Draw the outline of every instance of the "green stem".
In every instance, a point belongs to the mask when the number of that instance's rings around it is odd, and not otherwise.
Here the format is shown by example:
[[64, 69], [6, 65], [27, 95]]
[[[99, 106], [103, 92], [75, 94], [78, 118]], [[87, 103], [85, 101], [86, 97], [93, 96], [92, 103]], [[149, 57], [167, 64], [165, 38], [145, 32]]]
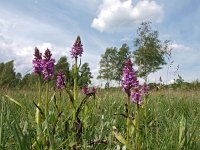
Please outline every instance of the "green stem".
[[75, 57], [75, 61], [74, 72], [74, 108], [73, 121], [75, 121], [76, 113], [76, 108], [77, 94], [77, 84], [78, 74], [77, 61], [77, 57]]
[[[49, 90], [48, 84], [49, 84], [47, 80], [46, 87], [46, 92], [45, 105], [45, 124], [47, 131], [47, 136], [49, 133], [48, 122], [47, 118], [48, 120], [48, 114], [47, 116], [48, 112], [48, 88]], [[48, 135], [47, 138], [45, 142], [46, 144], [48, 140]], [[46, 134], [46, 133], [45, 132], [45, 134]], [[51, 144], [50, 143], [50, 145], [51, 145]]]
[[48, 149], [52, 150], [50, 149], [54, 150], [55, 149], [54, 142], [54, 135], [53, 135], [50, 133], [48, 117], [49, 111], [49, 81], [47, 81], [46, 90], [46, 94], [45, 109], [45, 118], [46, 122], [45, 120], [46, 125], [47, 133], [48, 136], [47, 136], [49, 140], [50, 144], [50, 148]]
[[140, 117], [139, 119], [140, 115], [140, 111], [139, 106], [140, 108], [139, 104], [136, 104], [136, 118], [135, 116], [136, 122], [136, 144], [135, 142], [136, 146], [136, 150], [140, 150], [140, 138], [139, 140], [140, 136], [139, 138], [140, 134], [139, 123], [140, 119], [139, 121]]
[[49, 92], [49, 82], [47, 80], [46, 90], [46, 94], [45, 107], [45, 117], [47, 118], [49, 106], [48, 107], [49, 103], [49, 99], [48, 101], [49, 95], [48, 96]]
[[131, 144], [130, 143], [130, 121], [129, 117], [130, 111], [130, 95], [128, 95], [127, 104], [127, 134], [126, 132], [127, 136], [126, 134], [127, 140], [127, 145]]
[[[77, 112], [76, 111], [77, 107], [76, 109], [77, 95], [77, 85], [78, 75], [77, 60], [79, 58], [75, 57], [74, 72], [74, 96], [73, 94], [74, 98], [74, 104], [73, 102], [74, 106], [73, 116], [72, 120], [74, 124], [74, 125], [76, 129], [76, 120]], [[76, 133], [73, 133], [73, 137], [75, 141], [76, 139]]]
[[[41, 116], [40, 112], [38, 108], [36, 108], [36, 122], [38, 127], [37, 130], [37, 136], [40, 136], [41, 128]], [[38, 86], [39, 90], [39, 96], [38, 105], [41, 109], [42, 104], [41, 95], [41, 74], [39, 77], [39, 88]]]
[[60, 91], [60, 96], [59, 94], [60, 98], [60, 99], [58, 103], [59, 103], [58, 108], [59, 106], [59, 112], [61, 112], [61, 108], [62, 98], [62, 93], [61, 92], [63, 91]]
[[78, 73], [77, 62], [77, 58], [75, 58], [75, 62], [74, 71], [74, 101], [77, 101], [77, 87]]
[[148, 136], [148, 130], [147, 117], [147, 112], [148, 108], [147, 105], [148, 107], [147, 102], [147, 97], [146, 95], [144, 99], [145, 103], [145, 135], [147, 147], [148, 150], [148, 139], [147, 134]]

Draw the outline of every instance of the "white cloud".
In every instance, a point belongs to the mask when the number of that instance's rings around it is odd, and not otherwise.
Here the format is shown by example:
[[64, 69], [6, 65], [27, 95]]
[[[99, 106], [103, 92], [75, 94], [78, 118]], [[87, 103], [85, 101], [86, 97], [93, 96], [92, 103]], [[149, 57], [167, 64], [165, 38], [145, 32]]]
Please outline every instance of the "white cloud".
[[171, 44], [170, 47], [171, 48], [174, 50], [179, 51], [190, 51], [193, 49], [191, 47], [183, 45], [184, 44], [180, 44], [174, 43], [175, 44]]
[[159, 22], [162, 20], [163, 16], [163, 7], [155, 2], [156, 1], [147, 0], [143, 0], [139, 1], [135, 4], [132, 4], [132, 0], [124, 0], [126, 1], [118, 0], [104, 0], [102, 5], [101, 5], [99, 14], [98, 15], [93, 21], [91, 26], [96, 29], [102, 32], [104, 31], [111, 32], [116, 31], [120, 31], [132, 28], [135, 24], [139, 23], [142, 21], [154, 21]]

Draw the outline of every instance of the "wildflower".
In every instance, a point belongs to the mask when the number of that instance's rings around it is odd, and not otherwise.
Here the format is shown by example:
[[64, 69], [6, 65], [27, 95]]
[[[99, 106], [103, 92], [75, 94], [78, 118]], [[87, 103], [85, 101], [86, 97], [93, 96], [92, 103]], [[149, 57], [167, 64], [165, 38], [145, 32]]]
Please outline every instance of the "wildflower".
[[89, 93], [89, 89], [87, 85], [84, 85], [82, 89], [83, 94], [87, 95]]
[[132, 66], [133, 66], [131, 61], [132, 60], [128, 59], [123, 70], [122, 86], [124, 91], [130, 96], [131, 92], [131, 89], [138, 86], [139, 84], [138, 80], [137, 79], [136, 73]]
[[142, 95], [144, 95], [144, 96], [148, 95], [149, 89], [149, 87], [145, 82], [144, 85], [143, 84], [141, 91], [142, 89]]
[[52, 56], [51, 52], [47, 47], [47, 49], [44, 54], [44, 56], [43, 56], [46, 61], [47, 61], [51, 60], [51, 56]]
[[42, 53], [40, 53], [38, 48], [36, 47], [35, 46], [35, 51], [34, 56], [35, 56], [33, 61], [32, 61], [34, 68], [34, 73], [37, 74], [41, 74], [43, 69], [42, 66]]
[[73, 46], [71, 52], [70, 50], [72, 58], [78, 58], [79, 55], [81, 58], [83, 51], [83, 50], [81, 42], [80, 36], [78, 36]]
[[95, 94], [96, 93], [96, 89], [97, 88], [93, 87], [91, 92]]
[[52, 78], [54, 75], [55, 60], [51, 58], [52, 55], [50, 50], [48, 48], [45, 52], [45, 55], [43, 56], [44, 58], [42, 61], [43, 71], [42, 71], [44, 76], [44, 80], [46, 80], [46, 81]]
[[89, 89], [87, 85], [84, 85], [82, 89], [83, 94], [88, 95], [95, 95], [96, 93], [96, 88], [94, 87], [91, 89]]
[[143, 103], [142, 98], [142, 94], [138, 87], [134, 88], [134, 90], [131, 94], [131, 96], [134, 104], [135, 103], [141, 105], [142, 105], [142, 101]]
[[62, 70], [60, 71], [59, 72], [57, 76], [57, 80], [56, 85], [58, 89], [63, 89], [65, 87], [66, 81], [66, 77], [63, 71]]
[[33, 59], [37, 60], [41, 60], [42, 58], [42, 53], [40, 53], [38, 48], [36, 46], [35, 48], [35, 53], [34, 54], [35, 58]]

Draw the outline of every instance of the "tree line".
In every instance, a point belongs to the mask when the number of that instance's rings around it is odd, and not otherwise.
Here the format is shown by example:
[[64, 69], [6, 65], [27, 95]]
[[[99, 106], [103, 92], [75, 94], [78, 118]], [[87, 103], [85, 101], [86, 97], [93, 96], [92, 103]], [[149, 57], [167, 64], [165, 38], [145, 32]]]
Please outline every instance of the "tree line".
[[[33, 72], [32, 73], [28, 73], [23, 76], [22, 75], [21, 73], [16, 73], [14, 67], [14, 60], [12, 60], [4, 63], [0, 63], [0, 87], [3, 88], [8, 88], [12, 87], [23, 88], [23, 87], [27, 88], [35, 88], [38, 78], [37, 79]], [[74, 76], [73, 71], [73, 66], [70, 66], [66, 56], [62, 56], [58, 61], [55, 66], [55, 75], [57, 75], [59, 70], [63, 70], [64, 74], [65, 73], [67, 80], [67, 86], [72, 87], [73, 85], [74, 79], [73, 81]], [[78, 85], [80, 87], [84, 86], [82, 85], [87, 85], [91, 84], [91, 80], [93, 77], [90, 70], [89, 64], [86, 62], [81, 65], [80, 68], [78, 75], [79, 76]], [[56, 76], [54, 76], [54, 77], [50, 84], [53, 85], [55, 85], [56, 80]]]

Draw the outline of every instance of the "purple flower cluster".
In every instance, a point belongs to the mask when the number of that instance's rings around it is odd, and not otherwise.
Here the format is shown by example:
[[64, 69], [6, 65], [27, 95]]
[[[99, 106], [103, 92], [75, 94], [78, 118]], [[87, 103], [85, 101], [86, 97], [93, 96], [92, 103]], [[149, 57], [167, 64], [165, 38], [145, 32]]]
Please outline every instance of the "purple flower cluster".
[[43, 69], [42, 66], [42, 53], [40, 53], [38, 48], [36, 47], [35, 46], [35, 51], [34, 56], [35, 56], [33, 61], [32, 61], [34, 68], [34, 73], [37, 74], [41, 74]]
[[134, 103], [141, 105], [143, 101], [142, 100], [142, 94], [140, 90], [139, 90], [137, 86], [136, 89], [135, 87], [133, 92], [132, 90], [131, 96]]
[[59, 72], [57, 76], [57, 80], [56, 85], [58, 89], [63, 89], [65, 87], [66, 83], [66, 77], [63, 71], [62, 70], [60, 71]]
[[81, 43], [81, 41], [80, 36], [78, 36], [73, 46], [71, 52], [70, 50], [72, 58], [78, 58], [79, 55], [81, 58], [83, 51], [82, 45], [83, 46]]
[[133, 69], [133, 65], [130, 59], [129, 58], [125, 64], [123, 71], [122, 86], [124, 91], [130, 96], [131, 92], [131, 89], [138, 86], [139, 84], [139, 82], [138, 82], [135, 70]]
[[82, 89], [83, 94], [88, 95], [95, 95], [96, 93], [96, 88], [94, 87], [91, 89], [89, 89], [87, 85], [84, 85]]
[[39, 74], [43, 74], [44, 76], [44, 80], [46, 80], [46, 81], [51, 79], [54, 75], [55, 60], [51, 58], [52, 55], [50, 50], [48, 48], [45, 52], [43, 57], [44, 57], [42, 60], [42, 53], [40, 53], [38, 48], [36, 46], [35, 51], [34, 57], [35, 55], [35, 57], [33, 61], [32, 60], [34, 68], [34, 73]]
[[45, 52], [44, 56], [43, 56], [44, 58], [42, 62], [43, 68], [44, 81], [45, 79], [46, 81], [51, 79], [52, 77], [53, 79], [54, 73], [55, 59], [52, 59], [51, 57], [52, 55], [50, 50], [48, 48]]
[[141, 105], [143, 101], [142, 102], [142, 97], [143, 95], [147, 95], [149, 90], [148, 85], [146, 83], [141, 87], [139, 84], [139, 82], [137, 78], [136, 72], [133, 68], [133, 65], [130, 59], [129, 58], [125, 64], [123, 71], [122, 85], [123, 89], [128, 95], [129, 97], [130, 95], [134, 103]]
[[142, 87], [142, 95], [146, 96], [147, 94], [148, 96], [149, 88], [149, 87], [145, 82]]

